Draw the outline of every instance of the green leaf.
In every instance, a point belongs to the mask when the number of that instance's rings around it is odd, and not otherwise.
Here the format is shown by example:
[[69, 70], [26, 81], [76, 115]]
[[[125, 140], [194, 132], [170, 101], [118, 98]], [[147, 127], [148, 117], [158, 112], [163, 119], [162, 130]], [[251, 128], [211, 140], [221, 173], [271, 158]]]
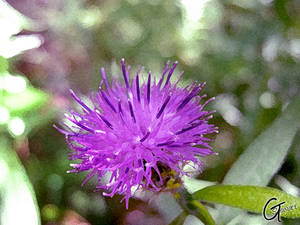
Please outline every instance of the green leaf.
[[270, 201], [266, 208], [266, 213], [270, 215], [275, 214], [270, 209], [274, 206], [282, 202], [286, 202], [281, 205], [281, 210], [291, 207], [290, 211], [288, 209], [280, 213], [280, 216], [288, 218], [300, 218], [300, 198], [290, 195], [277, 189], [266, 187], [251, 186], [237, 185], [216, 185], [214, 186], [210, 186], [198, 191], [193, 195], [194, 199], [217, 203], [239, 208], [252, 212], [258, 213], [262, 213], [267, 202], [272, 198], [276, 198], [276, 200]]
[[8, 93], [4, 95], [4, 106], [6, 106], [7, 107], [9, 111], [17, 113], [21, 112], [22, 113], [25, 111], [30, 111], [44, 104], [48, 101], [48, 97], [47, 94], [37, 89], [32, 87], [28, 87], [26, 90], [20, 93]]
[[0, 207], [1, 208], [0, 215], [0, 224], [21, 224], [40, 225], [40, 219], [38, 207], [35, 195], [31, 184], [26, 174], [24, 169], [15, 153], [8, 143], [6, 139], [1, 138], [0, 141], [0, 200], [1, 198]]
[[210, 214], [206, 208], [199, 202], [195, 200], [193, 200], [187, 204], [187, 207], [195, 212], [196, 212], [195, 216], [201, 220], [204, 224], [209, 225], [215, 225], [215, 222]]
[[0, 56], [0, 76], [1, 74], [2, 73], [8, 70], [8, 63], [7, 59], [3, 58], [5, 57]]
[[23, 118], [26, 123], [26, 128], [24, 134], [25, 136], [29, 136], [43, 126], [47, 125], [48, 124], [54, 119], [57, 114], [58, 108], [53, 107], [50, 109], [44, 110], [40, 110], [36, 111], [33, 113], [29, 113]]
[[[282, 114], [271, 126], [255, 139], [253, 143], [249, 146], [233, 165], [227, 174], [224, 179], [223, 184], [232, 184], [253, 185], [266, 186], [281, 166], [287, 154], [296, 133], [300, 125], [300, 94], [294, 98], [294, 99], [288, 106], [286, 110]], [[241, 212], [237, 210], [233, 210], [225, 207], [218, 207], [218, 211], [220, 212], [218, 220], [222, 223], [226, 223]]]
[[182, 179], [184, 186], [189, 193], [191, 194], [195, 192], [208, 186], [216, 185], [217, 183], [218, 182], [213, 182], [202, 180], [200, 180], [185, 176], [183, 176]]

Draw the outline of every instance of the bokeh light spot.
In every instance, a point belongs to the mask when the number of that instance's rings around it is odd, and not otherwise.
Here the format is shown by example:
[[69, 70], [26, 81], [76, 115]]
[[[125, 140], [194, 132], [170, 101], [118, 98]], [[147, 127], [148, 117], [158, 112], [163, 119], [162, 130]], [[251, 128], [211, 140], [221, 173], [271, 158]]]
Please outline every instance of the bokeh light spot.
[[26, 88], [26, 81], [23, 77], [19, 76], [14, 76], [7, 74], [3, 79], [3, 88], [7, 91], [13, 93], [18, 93], [23, 92]]
[[4, 160], [0, 159], [0, 185], [4, 182], [5, 182], [6, 177], [8, 173], [8, 169], [7, 165]]
[[41, 211], [43, 219], [46, 221], [54, 221], [58, 218], [59, 214], [59, 210], [57, 206], [52, 204], [48, 204], [44, 206]]
[[20, 118], [16, 118], [18, 117], [11, 119], [8, 124], [8, 126], [9, 130], [13, 133], [11, 134], [18, 136], [23, 134], [25, 130], [25, 125], [24, 121]]
[[62, 177], [54, 173], [52, 174], [48, 177], [47, 184], [48, 188], [53, 189], [51, 190], [57, 191], [59, 190], [63, 187], [64, 181]]
[[275, 106], [276, 102], [275, 97], [272, 93], [268, 92], [265, 92], [260, 96], [259, 101], [262, 107], [267, 108], [271, 108]]
[[0, 124], [4, 124], [8, 122], [10, 116], [9, 112], [5, 107], [1, 106], [0, 107]]

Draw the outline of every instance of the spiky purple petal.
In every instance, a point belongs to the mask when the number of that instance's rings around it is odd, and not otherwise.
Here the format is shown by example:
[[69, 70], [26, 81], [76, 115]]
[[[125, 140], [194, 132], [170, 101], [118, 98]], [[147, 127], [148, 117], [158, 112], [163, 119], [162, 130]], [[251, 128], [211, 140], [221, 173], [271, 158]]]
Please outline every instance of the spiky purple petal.
[[[158, 191], [163, 188], [163, 179], [160, 167], [169, 168], [181, 176], [186, 174], [183, 170], [183, 166], [189, 162], [194, 162], [201, 170], [202, 164], [200, 157], [204, 157], [213, 153], [208, 143], [211, 140], [203, 136], [217, 131], [217, 127], [207, 123], [213, 112], [203, 111], [203, 107], [214, 98], [209, 99], [203, 104], [199, 103], [205, 96], [197, 96], [206, 83], [199, 84], [195, 82], [185, 88], [177, 86], [182, 73], [175, 84], [171, 85], [170, 81], [177, 65], [177, 61], [169, 68], [170, 60], [166, 63], [160, 79], [157, 85], [149, 71], [147, 82], [140, 84], [140, 69], [131, 83], [129, 73], [130, 67], [126, 68], [124, 59], [122, 59], [122, 70], [125, 86], [114, 80], [111, 86], [109, 86], [104, 69], [101, 69], [102, 81], [107, 86], [105, 90], [100, 87], [98, 93], [91, 98], [93, 108], [89, 107], [71, 90], [71, 95], [84, 109], [82, 114], [72, 111], [65, 117], [73, 124], [66, 127], [67, 131], [55, 127], [66, 136], [66, 141], [73, 152], [70, 156], [70, 160], [82, 160], [77, 164], [70, 164], [73, 168], [70, 172], [90, 171], [83, 183], [97, 174], [99, 182], [97, 188], [106, 190], [104, 195], [113, 197], [117, 193], [123, 195], [128, 209], [128, 200], [133, 195], [132, 191], [133, 187]], [[104, 183], [100, 180], [105, 176], [110, 176], [109, 182]], [[168, 73], [163, 89], [161, 86], [167, 73]], [[157, 176], [158, 180], [153, 179]]]

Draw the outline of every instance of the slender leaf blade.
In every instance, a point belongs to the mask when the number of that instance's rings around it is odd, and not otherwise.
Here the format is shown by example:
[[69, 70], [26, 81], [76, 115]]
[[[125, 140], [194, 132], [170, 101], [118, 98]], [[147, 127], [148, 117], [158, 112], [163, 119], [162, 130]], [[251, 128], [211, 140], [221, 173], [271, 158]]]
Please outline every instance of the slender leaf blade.
[[236, 184], [259, 185], [263, 186], [267, 185], [273, 176], [281, 166], [292, 142], [295, 135], [300, 126], [300, 94], [287, 108], [278, 119], [253, 142], [238, 159], [226, 175], [223, 181], [223, 184]]
[[0, 179], [0, 200], [1, 198], [0, 224], [12, 225], [16, 224], [31, 225], [37, 225], [41, 224], [40, 219], [39, 211], [37, 201], [34, 193], [33, 188], [27, 176], [23, 167], [17, 157], [15, 153], [8, 143], [6, 139], [0, 137]]
[[[280, 216], [288, 218], [300, 218], [300, 198], [290, 195], [277, 189], [272, 188], [268, 187], [250, 186], [244, 185], [215, 185], [199, 190], [193, 195], [194, 199], [217, 203], [239, 208], [252, 212], [258, 213], [262, 213], [265, 206], [267, 211], [266, 213], [271, 215], [275, 213], [271, 211], [271, 207], [282, 202], [286, 202], [281, 205], [281, 209], [287, 209], [279, 214]], [[273, 200], [266, 206], [266, 203], [272, 198], [277, 198]]]

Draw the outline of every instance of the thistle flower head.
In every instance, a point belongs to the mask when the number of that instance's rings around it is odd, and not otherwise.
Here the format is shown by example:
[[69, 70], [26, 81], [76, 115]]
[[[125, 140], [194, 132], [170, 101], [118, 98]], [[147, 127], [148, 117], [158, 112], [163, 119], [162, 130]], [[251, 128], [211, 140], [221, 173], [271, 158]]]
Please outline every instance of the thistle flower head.
[[[214, 98], [210, 99], [201, 104], [202, 100], [206, 95], [198, 96], [205, 83], [199, 84], [195, 82], [181, 89], [177, 84], [183, 72], [180, 75], [176, 83], [171, 84], [170, 79], [174, 72], [177, 62], [170, 66], [170, 61], [167, 62], [158, 81], [149, 73], [145, 82], [141, 82], [140, 69], [134, 78], [130, 79], [130, 67], [126, 68], [124, 60], [122, 58], [122, 68], [124, 83], [114, 81], [109, 85], [104, 69], [101, 69], [102, 76], [99, 91], [91, 95], [92, 107], [87, 106], [72, 90], [71, 95], [82, 107], [81, 114], [71, 110], [65, 116], [73, 125], [66, 125], [66, 130], [55, 127], [66, 136], [67, 143], [73, 151], [70, 156], [70, 160], [80, 159], [78, 164], [70, 164], [73, 168], [70, 172], [90, 171], [83, 183], [96, 174], [99, 180], [97, 188], [107, 190], [103, 195], [112, 196], [117, 193], [123, 195], [128, 209], [128, 200], [133, 195], [132, 191], [133, 187], [137, 189], [141, 188], [156, 191], [162, 190], [165, 185], [164, 174], [168, 171], [172, 171], [179, 177], [185, 174], [182, 167], [191, 161], [201, 169], [202, 165], [200, 158], [214, 153], [208, 143], [211, 140], [203, 136], [218, 131], [214, 125], [208, 123], [212, 113], [204, 110], [204, 106]], [[100, 179], [106, 175], [110, 177], [109, 182], [103, 183]]]

